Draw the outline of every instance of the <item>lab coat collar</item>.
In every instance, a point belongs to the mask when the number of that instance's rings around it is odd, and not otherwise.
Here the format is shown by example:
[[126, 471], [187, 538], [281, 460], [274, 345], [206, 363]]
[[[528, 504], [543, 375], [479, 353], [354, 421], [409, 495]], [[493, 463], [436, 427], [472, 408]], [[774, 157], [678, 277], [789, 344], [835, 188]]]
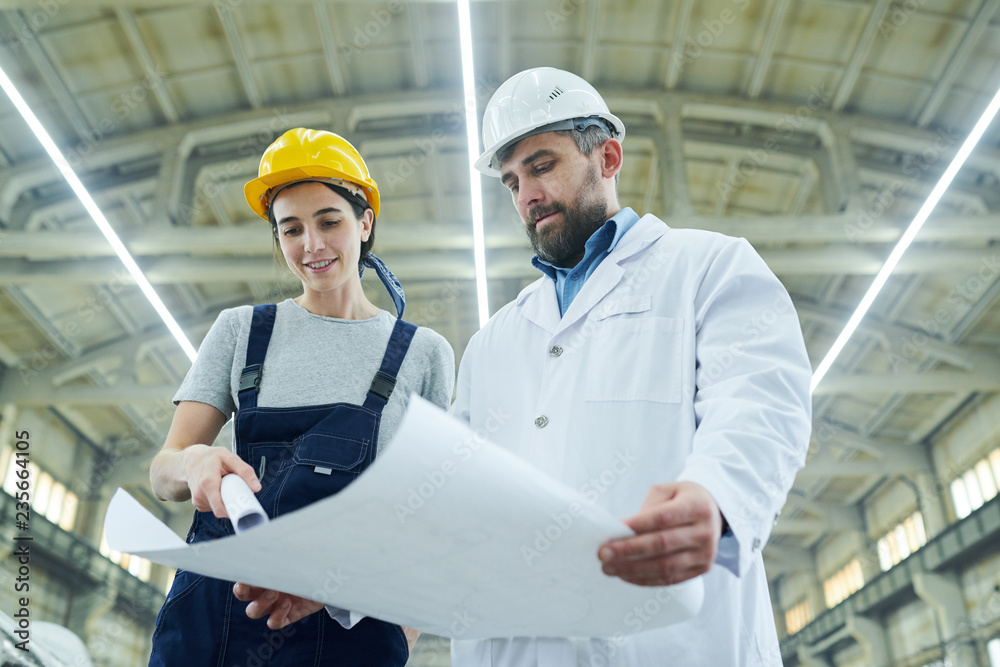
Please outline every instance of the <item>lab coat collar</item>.
[[606, 296], [621, 280], [625, 273], [620, 264], [644, 250], [668, 231], [667, 225], [655, 216], [648, 214], [641, 218], [625, 235], [590, 277], [563, 317], [560, 318], [554, 281], [543, 276], [522, 290], [515, 302], [517, 310], [528, 320], [554, 335], [567, 328], [583, 317]]

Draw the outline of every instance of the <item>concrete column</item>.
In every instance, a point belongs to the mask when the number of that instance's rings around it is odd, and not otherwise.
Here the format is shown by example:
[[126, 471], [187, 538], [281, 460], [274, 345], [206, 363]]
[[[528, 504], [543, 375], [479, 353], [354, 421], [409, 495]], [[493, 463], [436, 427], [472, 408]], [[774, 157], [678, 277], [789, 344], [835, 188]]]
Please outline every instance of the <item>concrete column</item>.
[[916, 594], [934, 610], [941, 633], [941, 640], [945, 647], [945, 659], [956, 665], [976, 665], [974, 651], [968, 640], [960, 636], [971, 630], [968, 620], [964, 599], [959, 585], [954, 578], [928, 572], [919, 572], [913, 575], [913, 584]]
[[93, 634], [92, 629], [94, 621], [107, 613], [113, 608], [118, 596], [116, 589], [107, 586], [103, 586], [90, 589], [77, 589], [69, 603], [65, 625], [70, 630], [85, 640]]
[[[15, 424], [18, 413], [18, 409], [15, 403], [5, 403], [2, 409], [2, 423], [0, 423], [0, 450], [5, 446], [13, 447], [15, 442], [14, 437]], [[0, 484], [2, 484], [3, 479], [0, 479]]]
[[946, 490], [944, 486], [939, 487], [934, 475], [930, 473], [919, 473], [913, 478], [920, 494], [919, 506], [923, 519], [926, 534], [928, 540], [942, 531], [948, 524], [943, 497]]
[[801, 667], [830, 667], [831, 662], [822, 654], [813, 654], [805, 647], [799, 647], [797, 650], [797, 656], [796, 656]]
[[866, 664], [876, 667], [887, 667], [891, 664], [888, 647], [885, 637], [884, 629], [879, 622], [863, 616], [851, 615], [846, 622], [846, 629], [864, 649], [867, 657]]

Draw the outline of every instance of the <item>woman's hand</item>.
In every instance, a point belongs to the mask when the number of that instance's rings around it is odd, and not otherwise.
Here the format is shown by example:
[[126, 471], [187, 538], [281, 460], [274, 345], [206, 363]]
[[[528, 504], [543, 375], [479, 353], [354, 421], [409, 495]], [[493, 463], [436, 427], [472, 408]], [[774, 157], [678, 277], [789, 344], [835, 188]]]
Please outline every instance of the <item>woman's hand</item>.
[[250, 586], [242, 583], [236, 583], [233, 588], [233, 592], [236, 598], [242, 601], [251, 603], [247, 606], [246, 613], [249, 618], [256, 619], [268, 616], [267, 627], [273, 630], [277, 630], [308, 616], [324, 608], [322, 603], [297, 596], [267, 589]]
[[227, 517], [220, 494], [222, 476], [231, 473], [239, 474], [254, 493], [262, 488], [252, 467], [227, 448], [209, 446], [216, 438], [227, 420], [226, 415], [213, 406], [195, 401], [182, 401], [177, 407], [164, 446], [151, 463], [150, 476], [152, 490], [159, 500], [180, 501], [191, 500], [198, 511], [212, 511], [218, 518]]
[[181, 451], [183, 476], [190, 490], [191, 500], [196, 509], [203, 512], [210, 511], [218, 518], [228, 518], [220, 493], [222, 477], [234, 473], [240, 476], [254, 493], [260, 491], [261, 485], [253, 468], [233, 452], [221, 447], [212, 447], [202, 444], [194, 444]]

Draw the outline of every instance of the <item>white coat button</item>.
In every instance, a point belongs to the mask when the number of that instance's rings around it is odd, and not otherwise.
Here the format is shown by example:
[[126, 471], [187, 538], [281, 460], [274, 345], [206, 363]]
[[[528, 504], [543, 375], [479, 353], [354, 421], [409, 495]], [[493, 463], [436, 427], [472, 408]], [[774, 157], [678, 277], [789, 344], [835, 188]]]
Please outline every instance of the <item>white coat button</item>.
[[551, 356], [556, 357], [560, 356], [563, 352], [563, 348], [557, 345], [550, 348], [549, 353]]
[[756, 551], [760, 549], [761, 543], [761, 542], [760, 538], [754, 538], [752, 545], [752, 551]]
[[546, 416], [542, 415], [536, 418], [534, 422], [537, 428], [544, 428], [548, 424], [548, 420]]

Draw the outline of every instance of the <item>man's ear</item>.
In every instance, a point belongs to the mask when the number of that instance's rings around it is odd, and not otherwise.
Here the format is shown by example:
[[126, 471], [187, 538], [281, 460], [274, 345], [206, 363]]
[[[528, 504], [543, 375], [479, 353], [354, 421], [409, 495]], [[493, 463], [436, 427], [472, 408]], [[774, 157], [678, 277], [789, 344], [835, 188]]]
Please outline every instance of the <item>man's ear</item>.
[[606, 179], [613, 179], [620, 170], [623, 163], [623, 152], [621, 143], [617, 139], [609, 138], [597, 149], [599, 152], [599, 165], [601, 169], [602, 177]]

